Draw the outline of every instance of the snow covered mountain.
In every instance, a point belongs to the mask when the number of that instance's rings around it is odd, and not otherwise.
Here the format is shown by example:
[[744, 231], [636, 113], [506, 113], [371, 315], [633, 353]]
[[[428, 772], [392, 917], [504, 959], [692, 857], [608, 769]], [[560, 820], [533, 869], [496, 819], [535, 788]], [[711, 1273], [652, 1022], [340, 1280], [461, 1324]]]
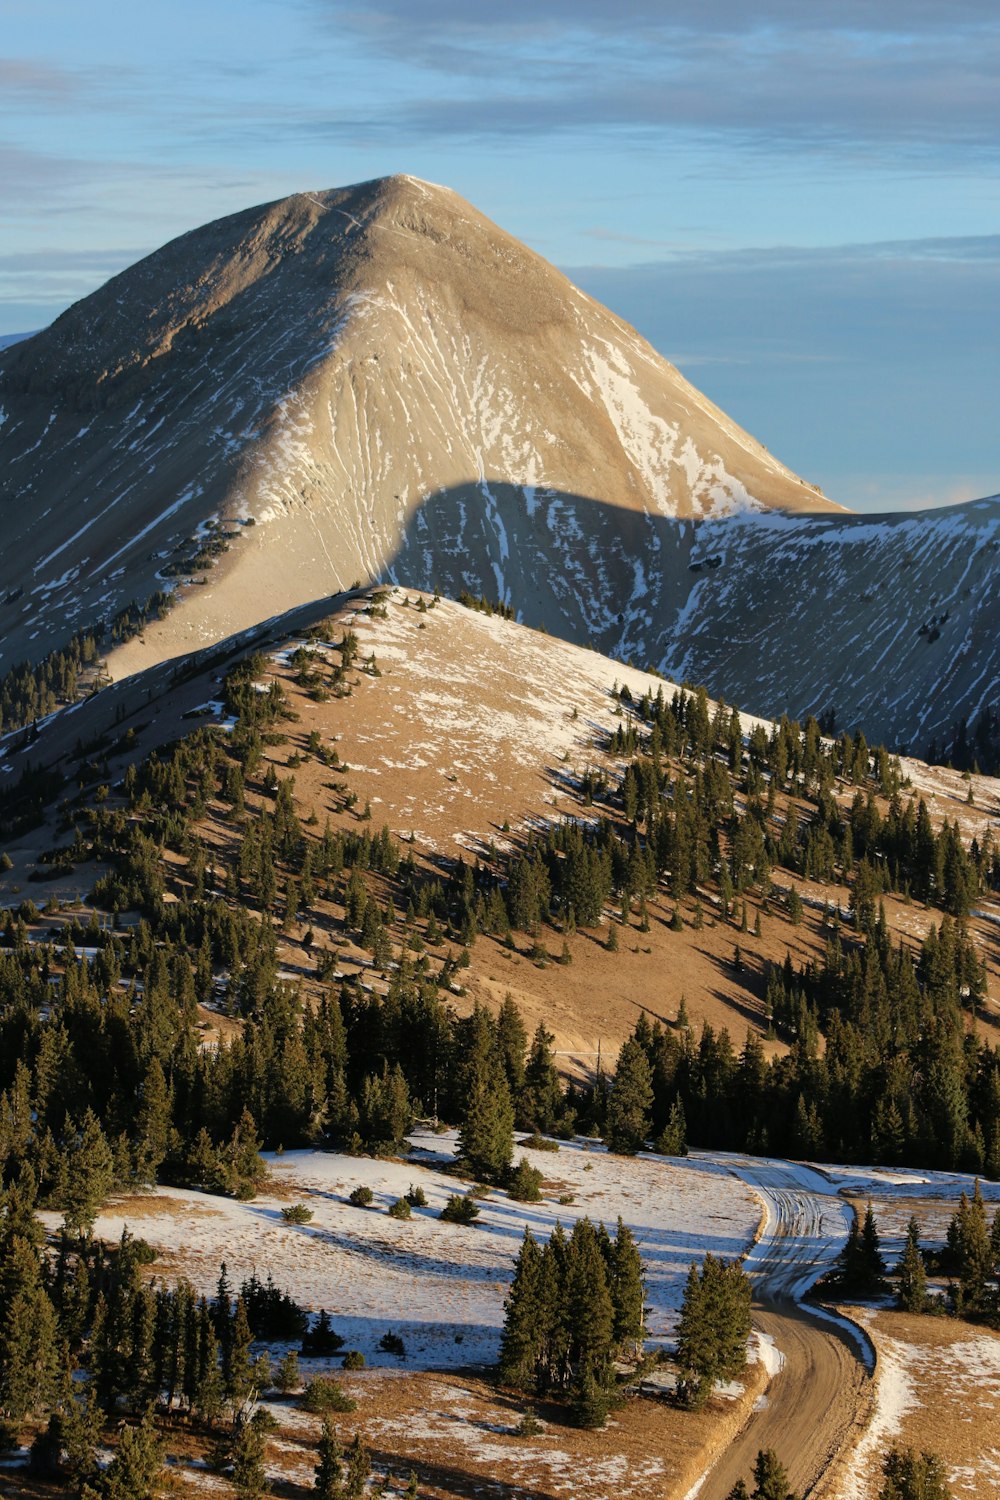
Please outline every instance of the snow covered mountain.
[[[907, 742], [937, 732], [997, 687], [995, 554], [1000, 501], [935, 516], [859, 522], [793, 475], [698, 392], [632, 330], [451, 192], [402, 176], [254, 208], [184, 235], [119, 276], [39, 334], [0, 353], [0, 670], [62, 644], [67, 635], [165, 587], [177, 589], [178, 607], [115, 655], [116, 676], [207, 642], [367, 577], [504, 598], [530, 624], [695, 679], [757, 711], [837, 709], [838, 721]], [[893, 667], [895, 701], [887, 704], [881, 677]]]

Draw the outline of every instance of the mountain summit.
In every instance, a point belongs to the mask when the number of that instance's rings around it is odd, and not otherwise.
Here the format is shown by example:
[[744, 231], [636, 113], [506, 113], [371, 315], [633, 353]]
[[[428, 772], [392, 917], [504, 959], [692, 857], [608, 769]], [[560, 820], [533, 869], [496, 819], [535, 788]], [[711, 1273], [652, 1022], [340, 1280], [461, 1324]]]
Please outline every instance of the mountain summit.
[[[297, 195], [224, 218], [174, 240], [71, 308], [47, 330], [0, 353], [0, 502], [5, 544], [0, 561], [0, 670], [61, 645], [70, 634], [169, 587], [176, 607], [111, 661], [116, 675], [227, 635], [354, 582], [382, 576], [415, 587], [481, 591], [507, 602], [530, 624], [696, 679], [758, 711], [835, 709], [840, 719], [898, 739], [940, 731], [967, 703], [976, 676], [992, 670], [995, 631], [962, 659], [929, 721], [914, 710], [929, 688], [926, 640], [950, 605], [903, 553], [941, 564], [967, 591], [947, 617], [968, 623], [990, 595], [995, 509], [960, 517], [930, 550], [902, 524], [854, 519], [788, 470], [714, 406], [628, 326], [449, 190], [397, 175], [345, 189]], [[885, 630], [905, 654], [927, 626], [892, 710], [873, 671], [884, 657]], [[828, 622], [849, 604], [851, 633], [832, 637]]]
[[[755, 506], [831, 508], [714, 407], [628, 327], [449, 190], [399, 175], [339, 191], [301, 194], [222, 219], [178, 238], [117, 277], [0, 360], [0, 450], [7, 556], [32, 573], [34, 639], [54, 643], [66, 624], [155, 591], [161, 565], [186, 538], [213, 520], [253, 519], [261, 529], [230, 563], [233, 585], [213, 585], [210, 630], [229, 630], [370, 573], [406, 571], [407, 553], [422, 558], [429, 537], [469, 551], [468, 581], [475, 582], [476, 537], [501, 535], [515, 488], [521, 520], [556, 535], [572, 523], [563, 496], [579, 497], [579, 522], [606, 555], [616, 533], [622, 553], [647, 540], [643, 517], [698, 517]], [[21, 633], [17, 617], [3, 621], [8, 657]]]

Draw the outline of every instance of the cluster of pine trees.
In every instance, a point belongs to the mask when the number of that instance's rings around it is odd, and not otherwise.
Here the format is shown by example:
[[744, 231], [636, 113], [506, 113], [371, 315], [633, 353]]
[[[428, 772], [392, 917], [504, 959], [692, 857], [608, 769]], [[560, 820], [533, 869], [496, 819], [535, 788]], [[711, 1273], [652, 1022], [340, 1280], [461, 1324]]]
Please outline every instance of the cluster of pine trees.
[[725, 1262], [708, 1253], [700, 1267], [692, 1262], [686, 1284], [677, 1334], [676, 1360], [680, 1374], [678, 1393], [683, 1403], [694, 1408], [702, 1407], [711, 1395], [716, 1382], [730, 1380], [741, 1373], [746, 1363], [747, 1343], [751, 1330], [751, 1288], [749, 1279], [739, 1262]]
[[737, 1053], [727, 1032], [704, 1025], [697, 1038], [686, 1023], [664, 1026], [641, 1016], [603, 1108], [592, 1110], [624, 1150], [614, 1095], [622, 1089], [633, 1111], [628, 1133], [635, 1144], [664, 1139], [662, 1149], [676, 1153], [685, 1140], [706, 1149], [737, 1149], [798, 1157], [917, 1164], [1000, 1176], [1000, 1053], [966, 1027], [986, 991], [983, 965], [963, 924], [946, 917], [928, 935], [915, 962], [906, 947], [891, 944], [880, 913], [863, 941], [832, 928], [822, 962], [795, 970], [790, 960], [770, 970], [766, 1001], [775, 1031], [792, 1045], [789, 1054], [769, 1060], [752, 1032]]
[[644, 1331], [644, 1286], [642, 1265], [632, 1234], [619, 1218], [614, 1241], [602, 1224], [596, 1228], [588, 1219], [580, 1219], [568, 1237], [559, 1225], [542, 1247], [526, 1228], [506, 1305], [499, 1365], [501, 1381], [529, 1394], [558, 1392], [569, 1396], [575, 1420], [583, 1427], [601, 1427], [616, 1396], [614, 1360], [624, 1358], [635, 1366], [642, 1358]]
[[142, 605], [132, 602], [117, 613], [111, 621], [73, 635], [66, 645], [51, 652], [35, 665], [25, 662], [14, 665], [0, 679], [0, 735], [21, 728], [76, 699], [80, 672], [97, 664], [101, 646], [106, 642], [113, 645], [128, 640], [140, 632], [148, 621], [164, 615], [172, 602], [169, 595], [157, 591]]
[[972, 723], [964, 719], [955, 724], [949, 737], [940, 745], [933, 739], [927, 748], [927, 759], [932, 762], [942, 761], [964, 771], [993, 776], [1000, 775], [1000, 704], [986, 705]]
[[[978, 1179], [971, 1197], [963, 1191], [947, 1229], [945, 1244], [937, 1249], [922, 1248], [918, 1219], [910, 1216], [903, 1251], [894, 1270], [897, 1307], [911, 1313], [946, 1313], [1000, 1327], [1000, 1207], [990, 1221]], [[820, 1282], [821, 1290], [863, 1299], [887, 1292], [887, 1269], [873, 1208], [869, 1202], [863, 1219], [855, 1215], [846, 1244], [833, 1271]], [[928, 1273], [948, 1279], [944, 1296], [928, 1291]]]
[[[126, 1231], [115, 1248], [66, 1229], [49, 1245], [36, 1215], [35, 1183], [27, 1165], [0, 1197], [0, 1450], [17, 1445], [30, 1422], [37, 1431], [30, 1450], [30, 1471], [38, 1479], [74, 1483], [83, 1500], [145, 1500], [154, 1493], [164, 1449], [154, 1417], [165, 1417], [213, 1440], [212, 1462], [230, 1475], [239, 1500], [255, 1500], [265, 1492], [264, 1443], [273, 1421], [257, 1402], [266, 1389], [291, 1390], [301, 1385], [294, 1350], [274, 1369], [265, 1344], [301, 1340], [303, 1352], [327, 1357], [343, 1346], [324, 1313], [311, 1329], [307, 1315], [270, 1281], [250, 1276], [234, 1294], [223, 1266], [214, 1298], [199, 1297], [185, 1280], [170, 1286], [142, 1274], [155, 1256]], [[361, 1497], [371, 1468], [366, 1451], [357, 1440], [346, 1455], [328, 1419], [320, 1446], [315, 1491], [326, 1500]], [[322, 1395], [339, 1397], [338, 1409], [350, 1409], [350, 1400], [328, 1379]], [[115, 1457], [109, 1466], [99, 1461], [116, 1427]]]
[[[951, 1492], [946, 1482], [944, 1467], [937, 1455], [929, 1452], [890, 1449], [883, 1462], [883, 1481], [878, 1500], [951, 1500]], [[753, 1472], [753, 1489], [741, 1479], [732, 1489], [726, 1500], [799, 1500], [788, 1484], [787, 1472], [774, 1450], [759, 1450]]]

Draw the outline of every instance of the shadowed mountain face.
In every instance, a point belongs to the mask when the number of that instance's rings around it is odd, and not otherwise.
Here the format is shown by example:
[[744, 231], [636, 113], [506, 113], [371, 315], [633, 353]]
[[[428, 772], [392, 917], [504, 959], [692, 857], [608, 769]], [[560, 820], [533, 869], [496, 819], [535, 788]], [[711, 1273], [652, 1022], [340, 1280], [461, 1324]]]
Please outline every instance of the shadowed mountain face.
[[859, 522], [797, 478], [706, 400], [632, 330], [448, 190], [393, 177], [342, 191], [297, 196], [216, 222], [171, 243], [74, 307], [43, 333], [0, 353], [0, 672], [22, 657], [36, 659], [71, 633], [186, 577], [198, 548], [226, 547], [202, 586], [181, 587], [177, 608], [111, 661], [116, 676], [211, 641], [353, 582], [379, 576], [454, 593], [464, 586], [510, 601], [528, 623], [695, 679], [757, 711], [837, 709], [838, 719], [902, 741], [928, 737], [996, 691], [996, 503], [933, 516]]

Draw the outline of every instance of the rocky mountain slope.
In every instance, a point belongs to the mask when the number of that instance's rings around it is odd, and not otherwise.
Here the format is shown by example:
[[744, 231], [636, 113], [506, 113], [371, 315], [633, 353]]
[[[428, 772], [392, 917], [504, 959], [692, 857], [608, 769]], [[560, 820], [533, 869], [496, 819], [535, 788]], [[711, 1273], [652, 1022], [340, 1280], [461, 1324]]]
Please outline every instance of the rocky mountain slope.
[[684, 380], [630, 328], [448, 190], [399, 176], [339, 191], [300, 195], [210, 224], [167, 245], [64, 314], [49, 330], [0, 353], [0, 671], [61, 644], [69, 633], [169, 587], [179, 606], [115, 657], [116, 676], [224, 636], [355, 581], [381, 577], [456, 594], [463, 587], [507, 600], [528, 624], [696, 680], [758, 712], [836, 709], [840, 724], [863, 723], [870, 735], [920, 745], [997, 692], [996, 565], [1000, 500], [936, 516], [857, 521], [788, 471]]

